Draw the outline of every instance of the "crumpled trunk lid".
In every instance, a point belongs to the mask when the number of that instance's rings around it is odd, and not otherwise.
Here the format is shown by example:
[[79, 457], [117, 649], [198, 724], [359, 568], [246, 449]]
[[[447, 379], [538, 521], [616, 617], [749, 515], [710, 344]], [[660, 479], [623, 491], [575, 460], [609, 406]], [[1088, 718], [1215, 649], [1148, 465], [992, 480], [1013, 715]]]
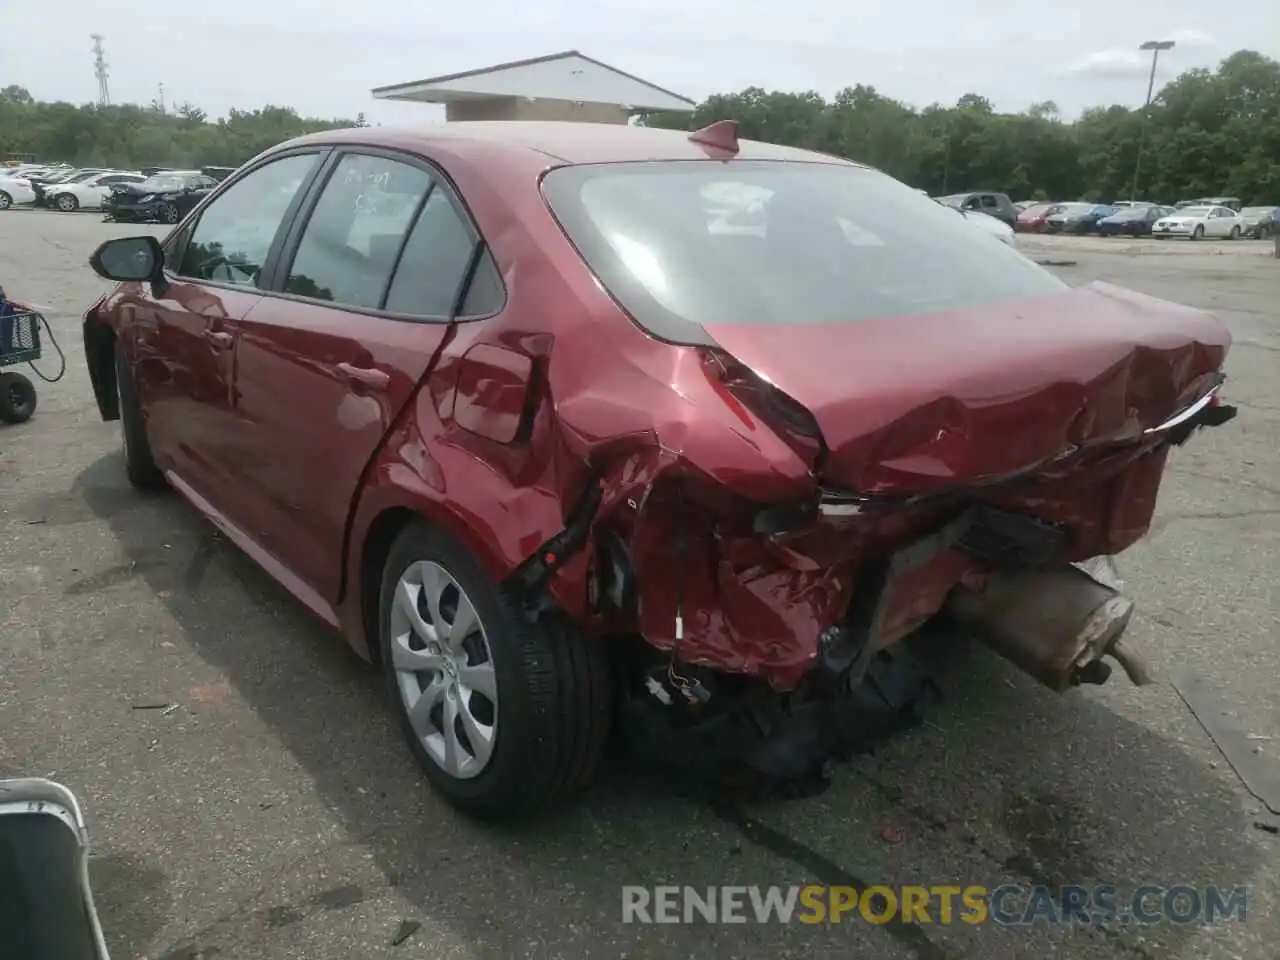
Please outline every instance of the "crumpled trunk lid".
[[1052, 295], [962, 310], [837, 324], [753, 325], [708, 324], [707, 331], [726, 351], [804, 406], [818, 421], [828, 451], [821, 478], [825, 485], [866, 493], [919, 493], [994, 481], [1026, 471], [1087, 445], [1133, 440], [1201, 397], [1216, 379], [1232, 340], [1226, 328], [1214, 315], [1099, 282]]

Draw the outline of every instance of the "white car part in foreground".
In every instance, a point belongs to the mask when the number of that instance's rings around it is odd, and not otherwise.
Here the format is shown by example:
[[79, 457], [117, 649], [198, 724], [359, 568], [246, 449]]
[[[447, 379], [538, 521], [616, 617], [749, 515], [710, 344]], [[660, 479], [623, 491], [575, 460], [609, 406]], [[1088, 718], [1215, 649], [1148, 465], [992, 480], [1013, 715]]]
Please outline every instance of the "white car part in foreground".
[[1017, 248], [1015, 231], [1005, 223], [984, 213], [971, 213], [964, 211], [959, 211], [968, 221], [984, 232], [994, 237], [1009, 246]]

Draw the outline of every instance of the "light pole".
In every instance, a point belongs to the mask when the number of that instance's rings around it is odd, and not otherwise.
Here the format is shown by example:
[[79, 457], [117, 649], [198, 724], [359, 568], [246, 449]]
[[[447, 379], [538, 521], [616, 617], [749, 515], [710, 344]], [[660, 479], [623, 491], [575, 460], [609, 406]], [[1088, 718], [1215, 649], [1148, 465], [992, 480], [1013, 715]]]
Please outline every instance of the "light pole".
[[1152, 62], [1147, 93], [1140, 125], [1140, 130], [1136, 155], [1134, 176], [1131, 190], [1130, 201], [1135, 201], [1138, 188], [1141, 157], [1145, 139], [1145, 132], [1148, 119], [1149, 108], [1154, 88], [1154, 82], [1159, 53], [1163, 50], [1169, 50], [1175, 46], [1175, 42], [1170, 40], [1160, 41], [1153, 41], [1143, 42], [1138, 49], [1152, 52]]

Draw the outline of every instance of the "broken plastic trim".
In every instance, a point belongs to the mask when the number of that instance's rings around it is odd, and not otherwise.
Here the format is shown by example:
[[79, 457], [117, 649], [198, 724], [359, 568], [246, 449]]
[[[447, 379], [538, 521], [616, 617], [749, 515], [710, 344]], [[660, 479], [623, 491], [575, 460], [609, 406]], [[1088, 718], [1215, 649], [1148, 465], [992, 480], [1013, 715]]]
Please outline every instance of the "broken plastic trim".
[[1219, 373], [1213, 384], [1202, 397], [1161, 424], [1144, 430], [1144, 437], [1166, 432], [1194, 419], [1209, 407], [1218, 403], [1219, 399], [1219, 392], [1225, 380], [1225, 375]]
[[533, 621], [555, 606], [547, 587], [548, 581], [560, 567], [583, 548], [603, 498], [603, 486], [599, 477], [593, 477], [572, 511], [564, 528], [548, 540], [512, 573], [508, 581], [516, 593], [526, 601], [525, 614]]

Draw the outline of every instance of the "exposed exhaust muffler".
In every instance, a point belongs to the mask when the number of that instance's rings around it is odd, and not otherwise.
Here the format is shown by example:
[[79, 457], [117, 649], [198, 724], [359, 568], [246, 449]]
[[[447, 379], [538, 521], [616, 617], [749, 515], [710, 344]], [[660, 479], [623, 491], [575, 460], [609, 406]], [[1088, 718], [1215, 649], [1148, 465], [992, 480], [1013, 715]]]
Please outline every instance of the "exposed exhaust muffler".
[[954, 589], [948, 599], [947, 612], [963, 625], [972, 629], [997, 652], [1053, 690], [1060, 691], [1081, 683], [1105, 683], [1112, 670], [1102, 657], [1112, 656], [1136, 686], [1153, 682], [1146, 666], [1134, 655], [1119, 645], [1134, 608], [1133, 601], [1075, 566], [1047, 570], [993, 574], [982, 593], [961, 586]]

